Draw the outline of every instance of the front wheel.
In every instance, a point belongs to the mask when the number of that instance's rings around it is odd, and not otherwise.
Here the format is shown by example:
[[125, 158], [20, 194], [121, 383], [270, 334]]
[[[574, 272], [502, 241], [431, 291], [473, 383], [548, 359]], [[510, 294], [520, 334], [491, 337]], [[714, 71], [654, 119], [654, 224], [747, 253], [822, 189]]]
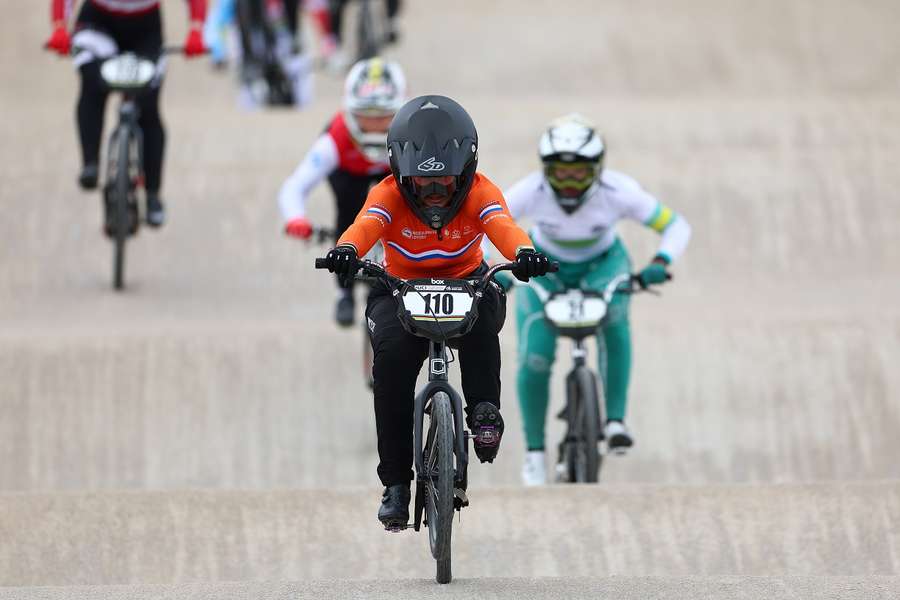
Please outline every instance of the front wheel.
[[602, 423], [600, 397], [595, 373], [584, 367], [579, 367], [567, 377], [567, 415], [568, 429], [565, 446], [565, 463], [569, 481], [583, 483], [596, 483], [599, 479], [599, 472], [602, 465], [602, 456], [600, 452], [601, 428]]
[[454, 440], [452, 411], [450, 397], [445, 392], [437, 392], [431, 399], [429, 428], [424, 451], [426, 473], [425, 500], [425, 507], [431, 552], [437, 563], [436, 579], [438, 583], [449, 583], [452, 577], [451, 568], [451, 541], [454, 504], [454, 473], [453, 454]]
[[131, 136], [128, 128], [122, 127], [115, 138], [117, 144], [109, 150], [115, 153], [115, 170], [112, 176], [112, 184], [107, 188], [112, 197], [108, 199], [107, 210], [112, 209], [114, 250], [113, 265], [113, 285], [116, 290], [121, 290], [124, 286], [125, 252], [125, 244], [128, 237], [132, 232], [132, 218], [129, 199], [131, 192]]

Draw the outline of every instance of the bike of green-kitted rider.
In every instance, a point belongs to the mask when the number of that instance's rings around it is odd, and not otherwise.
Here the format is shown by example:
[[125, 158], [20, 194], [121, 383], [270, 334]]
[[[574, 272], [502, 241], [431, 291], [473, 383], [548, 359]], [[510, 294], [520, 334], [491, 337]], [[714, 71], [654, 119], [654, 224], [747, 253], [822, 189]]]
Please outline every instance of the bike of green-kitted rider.
[[601, 292], [574, 288], [551, 292], [539, 285], [513, 283], [517, 285], [528, 285], [543, 303], [544, 318], [556, 331], [558, 335], [572, 340], [571, 353], [573, 366], [565, 379], [565, 404], [558, 417], [566, 422], [566, 430], [558, 445], [558, 458], [556, 468], [557, 482], [594, 483], [598, 481], [606, 449], [604, 443], [603, 430], [605, 401], [603, 386], [598, 384], [597, 374], [587, 365], [586, 339], [596, 335], [606, 320], [609, 306], [616, 294], [632, 294], [650, 289], [641, 284], [639, 275], [625, 273], [612, 278]]

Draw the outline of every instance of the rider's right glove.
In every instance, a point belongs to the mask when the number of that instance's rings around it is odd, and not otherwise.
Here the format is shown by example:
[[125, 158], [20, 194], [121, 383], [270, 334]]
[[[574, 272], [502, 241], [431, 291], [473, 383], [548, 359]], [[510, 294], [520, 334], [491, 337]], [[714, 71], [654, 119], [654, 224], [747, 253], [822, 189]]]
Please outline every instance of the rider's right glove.
[[55, 52], [63, 56], [67, 56], [71, 49], [71, 42], [68, 32], [64, 23], [59, 23], [56, 26], [51, 36], [45, 45], [46, 48]]
[[356, 251], [354, 247], [347, 245], [340, 245], [330, 250], [325, 257], [328, 262], [328, 270], [333, 273], [338, 274], [339, 276], [348, 278], [355, 274], [359, 267], [359, 263]]
[[512, 270], [513, 275], [522, 282], [528, 282], [530, 277], [541, 276], [549, 272], [551, 264], [550, 260], [543, 254], [536, 251], [530, 248], [524, 248], [518, 251], [515, 261], [516, 265]]
[[290, 236], [302, 239], [309, 239], [314, 231], [309, 220], [304, 217], [297, 217], [287, 222], [285, 226], [285, 233]]

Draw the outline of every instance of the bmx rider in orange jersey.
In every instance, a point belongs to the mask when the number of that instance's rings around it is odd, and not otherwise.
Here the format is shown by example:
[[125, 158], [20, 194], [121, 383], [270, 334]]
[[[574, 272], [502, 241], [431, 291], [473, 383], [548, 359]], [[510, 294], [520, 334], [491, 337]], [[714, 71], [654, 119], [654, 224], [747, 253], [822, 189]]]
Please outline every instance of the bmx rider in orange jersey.
[[[551, 264], [547, 258], [534, 250], [530, 238], [511, 218], [501, 191], [483, 175], [476, 172], [478, 140], [473, 120], [459, 104], [443, 96], [429, 95], [411, 100], [399, 110], [389, 129], [387, 143], [392, 174], [370, 191], [366, 204], [326, 258], [331, 271], [350, 277], [358, 270], [358, 261], [379, 239], [384, 242], [387, 272], [399, 278], [463, 278], [480, 276], [486, 270], [479, 242], [485, 234], [506, 258], [517, 262], [513, 274], [522, 280], [546, 274]], [[378, 517], [385, 524], [407, 522], [413, 459], [413, 403], [416, 378], [428, 351], [428, 342], [405, 331], [398, 318], [396, 301], [385, 286], [376, 284], [369, 298], [366, 314], [373, 351], [374, 398], [379, 457], [378, 475], [385, 487]], [[468, 424], [474, 435], [475, 453], [483, 463], [494, 461], [504, 428], [500, 410], [500, 348], [498, 335], [505, 318], [505, 296], [499, 286], [490, 285], [479, 306], [479, 316], [471, 331], [457, 340]]]

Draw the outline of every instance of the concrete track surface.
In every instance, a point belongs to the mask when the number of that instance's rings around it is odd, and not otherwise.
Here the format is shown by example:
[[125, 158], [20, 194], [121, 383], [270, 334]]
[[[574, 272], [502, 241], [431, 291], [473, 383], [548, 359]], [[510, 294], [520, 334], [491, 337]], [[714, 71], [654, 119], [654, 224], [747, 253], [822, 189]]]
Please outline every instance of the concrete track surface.
[[[548, 119], [575, 109], [598, 120], [609, 141], [608, 165], [632, 175], [691, 220], [695, 238], [662, 296], [633, 301], [634, 371], [629, 418], [639, 440], [630, 457], [608, 461], [598, 489], [517, 488], [522, 441], [514, 388], [516, 339], [512, 326], [503, 331], [506, 437], [498, 462], [472, 468], [472, 502], [454, 537], [456, 582], [448, 590], [432, 586], [425, 536], [384, 535], [373, 522], [377, 499], [371, 402], [359, 376], [360, 333], [332, 326], [333, 282], [310, 266], [322, 249], [283, 239], [274, 199], [279, 186], [340, 102], [340, 79], [319, 73], [316, 104], [304, 112], [238, 113], [233, 82], [202, 64], [171, 57], [162, 107], [169, 131], [165, 191], [171, 220], [161, 232], [143, 230], [128, 247], [128, 289], [119, 295], [109, 290], [111, 247], [100, 234], [100, 196], [75, 189], [78, 158], [72, 115], [78, 83], [69, 63], [38, 51], [49, 30], [44, 2], [0, 0], [7, 18], [0, 27], [0, 208], [0, 586], [68, 586], [0, 588], [0, 598], [246, 598], [337, 597], [897, 598], [900, 569], [900, 282], [900, 203], [900, 46], [896, 34], [900, 5], [892, 0], [759, 0], [609, 1], [411, 0], [403, 19], [404, 42], [390, 53], [403, 62], [414, 93], [437, 92], [456, 97], [472, 112], [481, 133], [481, 169], [504, 187], [535, 167], [536, 140]], [[638, 226], [622, 229], [637, 266], [651, 256], [656, 238]], [[165, 2], [169, 38], [178, 41], [184, 30], [182, 2]], [[315, 221], [331, 222], [331, 198], [323, 186], [310, 201]], [[554, 387], [557, 404], [567, 354], [561, 347]], [[552, 422], [548, 443], [561, 432]]]

